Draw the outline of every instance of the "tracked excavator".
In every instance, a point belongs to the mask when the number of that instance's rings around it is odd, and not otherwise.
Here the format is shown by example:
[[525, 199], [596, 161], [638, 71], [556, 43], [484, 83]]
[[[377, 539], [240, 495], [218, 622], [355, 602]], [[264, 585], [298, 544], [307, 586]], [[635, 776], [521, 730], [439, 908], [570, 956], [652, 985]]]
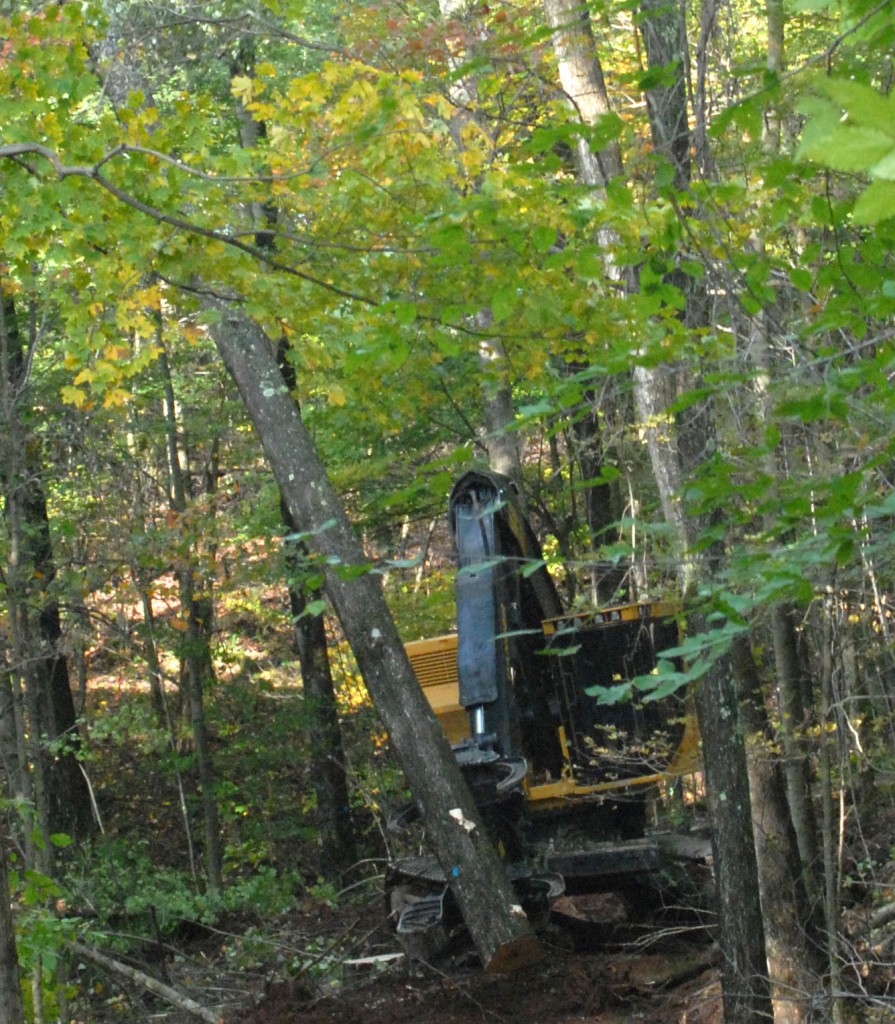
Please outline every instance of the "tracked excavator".
[[[527, 914], [536, 926], [548, 920], [552, 906], [564, 895], [622, 890], [664, 873], [694, 852], [673, 833], [646, 834], [647, 807], [663, 784], [698, 767], [698, 732], [685, 694], [650, 702], [602, 702], [601, 696], [655, 670], [659, 653], [680, 644], [674, 606], [661, 600], [619, 605], [567, 615], [511, 480], [489, 471], [473, 470], [460, 477], [450, 495], [448, 512], [456, 559], [456, 633], [410, 643], [406, 647], [418, 679], [447, 736]], [[409, 956], [427, 960], [462, 943], [463, 924], [437, 857], [422, 855], [393, 860], [386, 876], [386, 903], [401, 942]], [[398, 814], [392, 825], [401, 829], [409, 814]]]

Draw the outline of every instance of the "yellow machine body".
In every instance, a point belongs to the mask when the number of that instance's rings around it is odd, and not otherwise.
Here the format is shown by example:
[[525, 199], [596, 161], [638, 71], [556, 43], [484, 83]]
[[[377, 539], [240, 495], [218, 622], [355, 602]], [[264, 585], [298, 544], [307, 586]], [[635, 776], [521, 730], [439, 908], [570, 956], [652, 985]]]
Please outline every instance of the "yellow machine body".
[[[698, 769], [700, 756], [699, 732], [692, 709], [687, 705], [682, 736], [666, 765], [653, 773], [594, 783], [585, 783], [578, 780], [562, 724], [557, 726], [557, 738], [563, 752], [564, 766], [558, 777], [549, 779], [528, 777], [525, 781], [526, 804], [531, 811], [548, 810], [573, 800], [628, 791], [654, 785]], [[419, 682], [449, 741], [457, 745], [469, 735], [470, 725], [467, 712], [461, 705], [457, 665], [458, 638], [455, 633], [408, 643], [406, 649]], [[560, 629], [567, 629], [572, 624], [585, 628], [593, 624], [672, 616], [676, 608], [668, 602], [652, 602], [648, 604], [619, 605], [580, 615], [548, 620], [542, 623], [545, 642]]]

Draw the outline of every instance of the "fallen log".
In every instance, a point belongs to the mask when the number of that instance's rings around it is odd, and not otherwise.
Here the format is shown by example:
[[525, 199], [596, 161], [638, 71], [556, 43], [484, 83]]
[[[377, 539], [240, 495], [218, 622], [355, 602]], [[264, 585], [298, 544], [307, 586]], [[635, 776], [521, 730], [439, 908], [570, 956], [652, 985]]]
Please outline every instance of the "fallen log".
[[77, 955], [111, 973], [127, 979], [172, 1005], [187, 1012], [208, 1024], [220, 1024], [222, 1017], [217, 1013], [148, 974], [112, 958], [82, 943], [73, 941], [68, 945]]

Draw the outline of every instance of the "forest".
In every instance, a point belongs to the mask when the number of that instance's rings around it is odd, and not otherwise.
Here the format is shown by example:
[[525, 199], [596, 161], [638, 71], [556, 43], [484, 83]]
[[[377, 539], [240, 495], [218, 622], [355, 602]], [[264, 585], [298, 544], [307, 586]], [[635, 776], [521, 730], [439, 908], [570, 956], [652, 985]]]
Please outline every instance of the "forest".
[[[241, 0], [0, 0], [0, 1024], [113, 1021], [411, 1022], [433, 1014], [429, 999], [458, 1001], [446, 1020], [739, 1023], [886, 1022], [895, 1014], [895, 319], [895, 9], [891, 0]], [[658, 788], [652, 813], [676, 828], [710, 830], [713, 895], [709, 1009], [656, 1000], [655, 975], [637, 988], [535, 935], [517, 906], [496, 844], [479, 842], [479, 812], [415, 678], [404, 644], [455, 632], [455, 559], [446, 510], [455, 481], [476, 467], [511, 480], [540, 547], [523, 579], [545, 570], [570, 613], [659, 600], [673, 606], [681, 640], [649, 673], [599, 690], [607, 707], [689, 696], [702, 740], [700, 770]], [[472, 972], [452, 982], [446, 968], [401, 967], [381, 895], [389, 859], [423, 842], [438, 854], [473, 941]], [[526, 986], [498, 969], [537, 950], [545, 964]], [[412, 799], [423, 820], [410, 838], [394, 835], [387, 822]]]

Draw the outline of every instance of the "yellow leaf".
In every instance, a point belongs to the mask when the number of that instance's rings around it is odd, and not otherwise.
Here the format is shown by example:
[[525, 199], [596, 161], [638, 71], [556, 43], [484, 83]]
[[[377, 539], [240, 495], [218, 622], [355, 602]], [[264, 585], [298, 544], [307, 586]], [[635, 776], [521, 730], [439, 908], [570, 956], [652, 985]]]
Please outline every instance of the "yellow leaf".
[[114, 387], [105, 392], [103, 400], [103, 408], [109, 408], [123, 406], [130, 400], [130, 394], [127, 390], [118, 387]]
[[103, 354], [106, 359], [114, 361], [124, 360], [130, 357], [131, 353], [130, 346], [110, 343], [104, 349]]
[[344, 406], [346, 403], [346, 396], [343, 388], [338, 384], [331, 384], [328, 389], [328, 400], [335, 405], [340, 406]]
[[231, 80], [231, 93], [245, 105], [251, 101], [253, 93], [253, 82], [251, 78], [246, 76], [234, 76]]
[[67, 384], [60, 389], [60, 394], [64, 402], [74, 405], [77, 408], [83, 408], [87, 400], [87, 395], [82, 389]]
[[179, 616], [175, 616], [170, 621], [170, 627], [180, 632], [185, 632], [188, 630], [189, 626], [186, 620]]
[[274, 124], [268, 128], [268, 134], [271, 147], [275, 149], [283, 146], [284, 143], [290, 141], [290, 133], [284, 127]]
[[183, 321], [180, 325], [180, 331], [183, 338], [189, 343], [195, 345], [202, 339], [203, 333], [195, 324]]
[[264, 102], [253, 102], [247, 105], [247, 109], [252, 113], [253, 117], [256, 121], [272, 119], [278, 112], [278, 108], [274, 103]]

